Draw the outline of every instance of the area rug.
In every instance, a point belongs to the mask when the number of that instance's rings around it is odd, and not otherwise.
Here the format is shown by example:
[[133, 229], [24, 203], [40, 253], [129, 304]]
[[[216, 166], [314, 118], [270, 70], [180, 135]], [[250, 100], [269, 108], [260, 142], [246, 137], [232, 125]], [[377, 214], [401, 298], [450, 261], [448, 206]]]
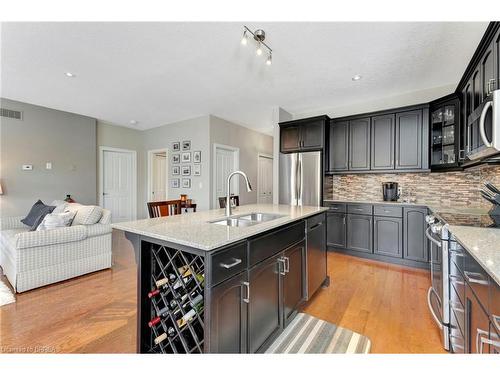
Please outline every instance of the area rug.
[[275, 354], [280, 353], [337, 353], [335, 354], [361, 353], [365, 354], [370, 352], [371, 342], [367, 337], [352, 331], [335, 325], [303, 313], [299, 313], [285, 330], [281, 334], [266, 352]]
[[4, 282], [0, 281], [0, 306], [6, 305], [15, 302], [15, 298], [11, 291]]

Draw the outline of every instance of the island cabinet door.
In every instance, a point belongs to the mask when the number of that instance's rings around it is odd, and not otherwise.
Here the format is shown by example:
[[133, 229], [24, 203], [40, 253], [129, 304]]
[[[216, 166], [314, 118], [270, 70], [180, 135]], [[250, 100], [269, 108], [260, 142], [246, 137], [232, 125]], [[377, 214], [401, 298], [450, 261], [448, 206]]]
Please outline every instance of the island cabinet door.
[[249, 352], [253, 353], [265, 351], [279, 334], [281, 330], [281, 317], [282, 313], [280, 295], [280, 290], [281, 284], [280, 279], [283, 272], [283, 253], [281, 252], [254, 266], [249, 272], [249, 284], [250, 293], [248, 309], [248, 320]]
[[245, 271], [211, 289], [210, 346], [210, 352], [215, 353], [247, 353], [247, 327], [248, 291], [247, 287], [248, 285], [247, 272]]
[[284, 327], [295, 317], [299, 307], [305, 300], [305, 246], [304, 242], [302, 242], [285, 250], [283, 260], [284, 258], [283, 271], [283, 293]]

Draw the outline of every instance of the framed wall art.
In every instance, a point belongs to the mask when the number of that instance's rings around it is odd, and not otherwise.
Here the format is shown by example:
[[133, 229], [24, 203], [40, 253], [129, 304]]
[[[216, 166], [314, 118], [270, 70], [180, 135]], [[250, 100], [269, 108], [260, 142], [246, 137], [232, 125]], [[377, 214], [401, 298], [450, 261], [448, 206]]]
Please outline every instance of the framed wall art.
[[180, 166], [173, 166], [172, 169], [172, 175], [180, 175]]
[[200, 164], [196, 164], [194, 165], [193, 166], [193, 175], [196, 176], [201, 176], [201, 166]]
[[173, 142], [172, 145], [172, 149], [174, 152], [179, 151], [180, 151], [180, 142]]
[[194, 151], [193, 154], [193, 162], [196, 163], [201, 163], [201, 151]]
[[180, 154], [173, 154], [172, 157], [172, 162], [173, 164], [177, 164], [180, 163]]
[[191, 174], [191, 166], [189, 165], [185, 165], [187, 166], [182, 166], [181, 169], [181, 174], [184, 176], [190, 176]]
[[182, 188], [190, 188], [191, 186], [191, 179], [189, 178], [183, 178], [182, 181]]
[[189, 140], [185, 141], [182, 141], [182, 151], [187, 151], [191, 149], [191, 141]]
[[171, 180], [171, 187], [174, 188], [179, 188], [180, 186], [180, 180], [177, 178]]
[[191, 152], [183, 152], [181, 156], [181, 159], [182, 163], [190, 163], [191, 161]]

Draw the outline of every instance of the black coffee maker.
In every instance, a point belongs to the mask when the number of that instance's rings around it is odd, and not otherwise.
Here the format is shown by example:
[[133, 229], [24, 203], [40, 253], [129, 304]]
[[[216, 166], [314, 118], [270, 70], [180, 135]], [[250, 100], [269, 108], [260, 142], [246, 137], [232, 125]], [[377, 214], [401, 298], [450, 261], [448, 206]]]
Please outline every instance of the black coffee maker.
[[385, 182], [383, 183], [382, 184], [383, 196], [383, 200], [386, 201], [397, 201], [399, 198], [398, 182]]

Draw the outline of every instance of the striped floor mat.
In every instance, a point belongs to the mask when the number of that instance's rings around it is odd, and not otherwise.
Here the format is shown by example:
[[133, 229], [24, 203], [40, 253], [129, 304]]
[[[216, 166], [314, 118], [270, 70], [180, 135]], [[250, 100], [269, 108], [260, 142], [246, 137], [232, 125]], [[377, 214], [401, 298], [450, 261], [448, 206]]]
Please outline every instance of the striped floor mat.
[[350, 330], [335, 325], [300, 312], [265, 353], [335, 353], [339, 354], [356, 353], [370, 353], [371, 341], [366, 337]]

